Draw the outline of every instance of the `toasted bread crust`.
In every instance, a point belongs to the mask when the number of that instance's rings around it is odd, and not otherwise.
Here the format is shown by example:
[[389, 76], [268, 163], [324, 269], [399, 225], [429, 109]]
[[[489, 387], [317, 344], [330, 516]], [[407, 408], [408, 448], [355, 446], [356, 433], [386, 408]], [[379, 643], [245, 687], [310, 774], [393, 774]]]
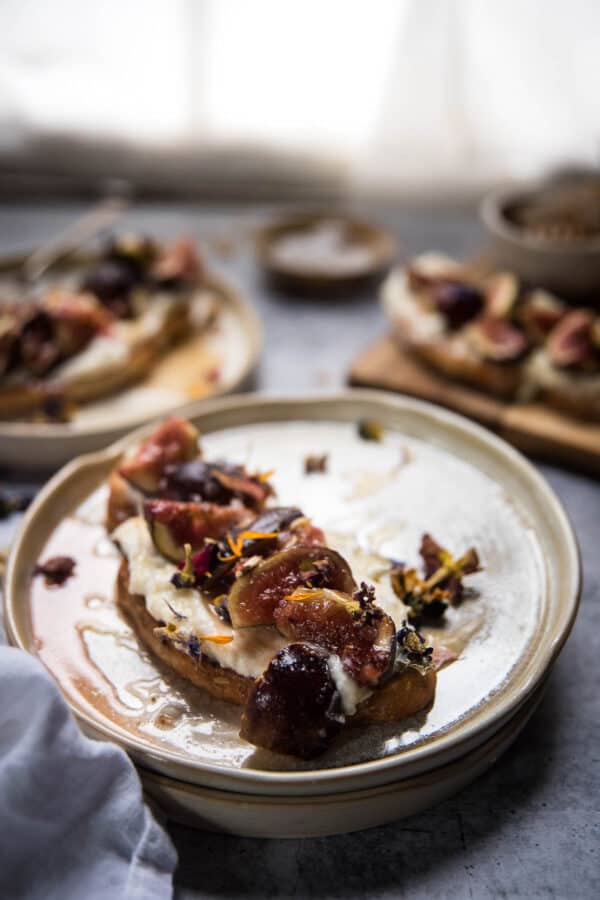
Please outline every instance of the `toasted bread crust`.
[[107, 505], [106, 529], [110, 533], [126, 520], [139, 514], [138, 498], [134, 489], [120, 474], [117, 468], [113, 468], [108, 478], [108, 485], [109, 491]]
[[600, 421], [600, 395], [596, 397], [585, 395], [577, 389], [576, 385], [571, 387], [540, 388], [540, 394], [543, 400], [554, 408], [571, 416], [585, 420]]
[[205, 656], [193, 657], [179, 650], [171, 643], [163, 639], [155, 631], [159, 624], [147, 611], [144, 598], [139, 595], [132, 595], [128, 589], [129, 571], [125, 560], [119, 571], [117, 590], [117, 603], [127, 615], [137, 635], [144, 645], [182, 677], [209, 692], [213, 697], [240, 705], [245, 704], [253, 679], [242, 676], [230, 669], [225, 668], [211, 661]]
[[[215, 698], [245, 706], [250, 689], [254, 683], [254, 678], [242, 676], [203, 657], [192, 657], [176, 648], [156, 634], [157, 621], [147, 612], [143, 596], [130, 594], [128, 589], [129, 575], [127, 563], [124, 559], [119, 572], [117, 591], [117, 603], [128, 617], [142, 643], [183, 678], [204, 689]], [[347, 720], [348, 725], [361, 725], [399, 721], [428, 707], [434, 699], [436, 684], [436, 673], [432, 669], [423, 673], [413, 668], [408, 668], [387, 682], [359, 706], [355, 715]]]
[[34, 411], [39, 407], [49, 389], [56, 389], [65, 400], [80, 403], [88, 402], [118, 391], [124, 387], [144, 377], [152, 368], [157, 358], [168, 345], [182, 337], [187, 331], [189, 319], [189, 310], [186, 304], [173, 306], [169, 311], [160, 335], [151, 337], [137, 345], [131, 352], [126, 365], [121, 363], [103, 367], [94, 372], [61, 381], [50, 376], [46, 379], [23, 384], [0, 386], [0, 419], [8, 419]]
[[438, 340], [425, 343], [414, 342], [408, 347], [414, 355], [436, 370], [454, 379], [474, 386], [500, 397], [510, 398], [516, 395], [522, 382], [523, 368], [521, 363], [498, 364], [484, 359], [470, 352], [467, 347], [463, 348], [454, 338], [441, 338]]

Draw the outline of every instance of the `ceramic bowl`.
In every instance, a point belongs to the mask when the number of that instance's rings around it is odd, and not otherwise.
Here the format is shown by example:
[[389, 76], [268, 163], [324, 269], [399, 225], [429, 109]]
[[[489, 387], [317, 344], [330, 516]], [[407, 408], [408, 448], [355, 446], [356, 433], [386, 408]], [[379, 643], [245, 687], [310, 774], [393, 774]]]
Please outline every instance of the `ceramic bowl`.
[[342, 212], [309, 211], [288, 214], [256, 231], [255, 240], [257, 258], [266, 276], [280, 289], [299, 295], [335, 295], [341, 298], [363, 289], [383, 276], [395, 258], [397, 251], [396, 239], [387, 231], [380, 227]]
[[481, 203], [480, 215], [491, 242], [489, 261], [495, 266], [513, 271], [529, 283], [548, 289], [560, 296], [600, 308], [600, 239], [571, 241], [558, 241], [528, 233], [509, 220], [505, 211], [535, 192], [534, 186], [528, 190], [497, 190], [486, 195]]

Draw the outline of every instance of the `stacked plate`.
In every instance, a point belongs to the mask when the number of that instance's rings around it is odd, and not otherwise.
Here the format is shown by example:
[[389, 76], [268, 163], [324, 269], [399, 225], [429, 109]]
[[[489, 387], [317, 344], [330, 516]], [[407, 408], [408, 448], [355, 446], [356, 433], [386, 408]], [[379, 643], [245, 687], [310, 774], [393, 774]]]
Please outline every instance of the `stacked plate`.
[[[137, 763], [146, 791], [174, 818], [243, 835], [285, 837], [329, 834], [368, 828], [421, 810], [464, 786], [492, 764], [518, 734], [539, 701], [547, 675], [572, 626], [579, 598], [580, 572], [576, 541], [560, 503], [532, 466], [497, 437], [462, 418], [422, 402], [370, 392], [349, 392], [334, 396], [277, 398], [235, 397], [186, 409], [201, 431], [205, 455], [243, 462], [253, 469], [275, 469], [273, 479], [281, 504], [297, 504], [324, 529], [331, 545], [347, 557], [357, 578], [374, 582], [381, 605], [395, 603], [387, 575], [390, 558], [416, 564], [420, 535], [426, 531], [455, 552], [476, 546], [485, 570], [472, 577], [472, 594], [429, 635], [459, 657], [440, 671], [433, 708], [413, 719], [392, 725], [345, 730], [323, 757], [309, 764], [257, 750], [238, 738], [239, 707], [214, 701], [166, 671], [140, 645], [114, 605], [114, 579], [120, 561], [103, 528], [106, 476], [126, 445], [139, 438], [139, 432], [106, 450], [74, 460], [47, 485], [29, 511], [11, 553], [6, 578], [6, 620], [12, 642], [38, 655], [59, 683], [85, 732], [120, 743]], [[71, 588], [50, 593], [31, 573], [38, 558], [63, 552], [79, 560]], [[327, 472], [306, 475], [304, 458], [316, 454], [328, 456]], [[356, 427], [367, 418], [383, 427], [382, 441], [363, 440], [369, 429]]]

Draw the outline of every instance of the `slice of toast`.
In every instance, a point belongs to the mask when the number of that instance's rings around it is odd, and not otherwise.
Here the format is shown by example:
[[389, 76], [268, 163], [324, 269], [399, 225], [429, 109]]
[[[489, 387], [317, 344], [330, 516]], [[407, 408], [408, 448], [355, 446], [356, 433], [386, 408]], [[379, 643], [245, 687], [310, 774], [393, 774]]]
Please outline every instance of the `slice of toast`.
[[[213, 697], [240, 705], [245, 704], [255, 679], [241, 675], [212, 661], [204, 655], [192, 656], [177, 647], [156, 630], [161, 625], [147, 612], [144, 597], [129, 593], [129, 573], [127, 563], [124, 559], [119, 572], [117, 592], [117, 602], [130, 621], [140, 641], [179, 675], [195, 685], [208, 691]], [[412, 667], [408, 667], [393, 676], [359, 705], [354, 716], [348, 717], [347, 724], [361, 725], [399, 721], [428, 707], [434, 699], [436, 684], [436, 673], [432, 668], [424, 671]]]
[[189, 305], [184, 303], [175, 303], [168, 309], [161, 328], [153, 333], [133, 341], [129, 344], [126, 362], [122, 360], [108, 362], [84, 373], [61, 376], [50, 373], [47, 378], [20, 382], [12, 381], [0, 386], [0, 418], [12, 418], [32, 412], [39, 408], [45, 396], [55, 390], [65, 402], [84, 403], [112, 394], [147, 375], [164, 349], [185, 335], [189, 326]]

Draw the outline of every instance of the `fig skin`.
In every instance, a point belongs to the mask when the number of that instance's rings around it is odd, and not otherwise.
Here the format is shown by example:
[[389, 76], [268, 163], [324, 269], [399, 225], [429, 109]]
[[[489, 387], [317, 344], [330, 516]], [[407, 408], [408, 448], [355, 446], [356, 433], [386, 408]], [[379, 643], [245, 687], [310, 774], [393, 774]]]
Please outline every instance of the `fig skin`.
[[204, 265], [193, 240], [189, 237], [182, 236], [176, 240], [162, 246], [159, 250], [156, 258], [151, 267], [151, 277], [157, 285], [166, 288], [176, 288], [180, 286], [196, 284], [200, 282], [204, 276]]
[[17, 339], [19, 343], [18, 355], [19, 361], [27, 371], [36, 376], [43, 376], [57, 364], [84, 349], [96, 334], [109, 326], [110, 318], [106, 312], [99, 307], [91, 297], [60, 288], [54, 288], [45, 296], [43, 305], [32, 304], [20, 321]]
[[[217, 564], [211, 568], [211, 576], [201, 584], [202, 589], [212, 597], [229, 592], [237, 577], [241, 577], [241, 573], [250, 558], [269, 557], [278, 552], [298, 546], [309, 547], [324, 546], [325, 540], [323, 532], [306, 519], [296, 507], [276, 507], [266, 510], [250, 521], [246, 521], [231, 530], [230, 535], [234, 544], [239, 540], [240, 536], [244, 538], [239, 549], [240, 555], [235, 557], [228, 542], [223, 540], [216, 546], [217, 554]], [[270, 537], [251, 538], [242, 533], [252, 532], [274, 536]], [[289, 527], [293, 522], [297, 523], [293, 528]]]
[[499, 272], [489, 277], [486, 286], [486, 301], [487, 315], [493, 318], [506, 319], [511, 317], [518, 299], [520, 288], [518, 280], [511, 272]]
[[551, 332], [547, 341], [547, 350], [553, 364], [560, 368], [576, 368], [594, 359], [595, 351], [592, 340], [592, 330], [594, 322], [594, 316], [592, 312], [585, 309], [577, 309], [568, 313], [555, 327]]
[[293, 597], [283, 600], [275, 610], [274, 617], [276, 626], [283, 635], [293, 640], [313, 642], [339, 656], [346, 671], [354, 680], [363, 685], [374, 687], [393, 670], [396, 647], [396, 628], [392, 619], [379, 607], [371, 606], [361, 609], [351, 596], [329, 590], [314, 590], [314, 599], [293, 600]]
[[202, 548], [206, 538], [219, 539], [247, 516], [247, 511], [242, 506], [230, 506], [226, 507], [208, 503], [188, 503], [176, 501], [155, 499], [144, 501], [144, 515], [149, 527], [154, 545], [163, 556], [177, 563], [185, 561], [184, 543], [190, 544], [194, 552]]
[[3, 318], [0, 314], [0, 377], [7, 374], [18, 365], [20, 356], [19, 337], [19, 324], [17, 319], [11, 315], [5, 314]]
[[253, 510], [261, 510], [267, 497], [274, 493], [268, 482], [262, 482], [248, 474], [242, 466], [219, 461], [210, 463], [200, 459], [191, 460], [166, 466], [158, 487], [160, 496], [174, 500], [207, 501], [226, 505], [237, 499]]
[[450, 329], [457, 329], [475, 317], [482, 311], [484, 303], [482, 295], [479, 290], [470, 284], [448, 281], [442, 281], [434, 286], [432, 293], [432, 299], [437, 310], [445, 319]]
[[132, 313], [130, 298], [131, 293], [139, 280], [135, 267], [125, 260], [115, 259], [106, 259], [98, 262], [86, 275], [82, 283], [82, 289], [92, 294], [112, 312], [120, 318], [129, 318]]
[[243, 627], [274, 624], [275, 609], [286, 595], [291, 594], [298, 586], [307, 586], [309, 571], [316, 561], [324, 560], [323, 572], [319, 579], [321, 585], [350, 594], [357, 588], [350, 569], [342, 556], [332, 549], [318, 546], [312, 547], [297, 546], [276, 553], [236, 580], [231, 589], [228, 600], [229, 613], [234, 627]]
[[484, 317], [469, 326], [466, 335], [468, 341], [475, 350], [482, 358], [494, 363], [507, 364], [519, 361], [528, 350], [528, 341], [526, 335], [519, 329], [504, 319], [488, 317]]
[[189, 461], [198, 454], [199, 431], [188, 421], [173, 416], [161, 424], [135, 451], [130, 457], [124, 459], [118, 470], [123, 477], [145, 493], [157, 492], [164, 470], [169, 464]]
[[311, 759], [323, 752], [327, 747], [329, 740], [340, 730], [345, 720], [342, 709], [341, 698], [329, 669], [327, 651], [308, 643], [298, 642], [286, 646], [275, 655], [263, 675], [259, 677], [251, 688], [241, 722], [240, 736], [254, 745], [276, 752]]
[[60, 350], [56, 339], [54, 323], [52, 317], [47, 311], [39, 309], [35, 311], [22, 326], [20, 336], [20, 356], [23, 367], [34, 376], [40, 377], [46, 374], [60, 360]]
[[548, 335], [567, 313], [567, 309], [563, 303], [551, 294], [541, 289], [536, 289], [528, 294], [518, 308], [516, 316], [521, 326], [534, 345], [542, 345], [546, 339]]
[[[282, 550], [297, 546], [309, 547], [316, 546], [325, 546], [326, 542], [324, 532], [305, 517], [300, 509], [293, 507], [271, 507], [260, 514], [246, 527], [250, 530], [265, 533], [277, 532], [275, 547]], [[272, 550], [273, 544], [269, 545], [267, 541], [247, 541], [244, 546], [244, 555], [249, 556], [255, 553], [264, 555]]]

